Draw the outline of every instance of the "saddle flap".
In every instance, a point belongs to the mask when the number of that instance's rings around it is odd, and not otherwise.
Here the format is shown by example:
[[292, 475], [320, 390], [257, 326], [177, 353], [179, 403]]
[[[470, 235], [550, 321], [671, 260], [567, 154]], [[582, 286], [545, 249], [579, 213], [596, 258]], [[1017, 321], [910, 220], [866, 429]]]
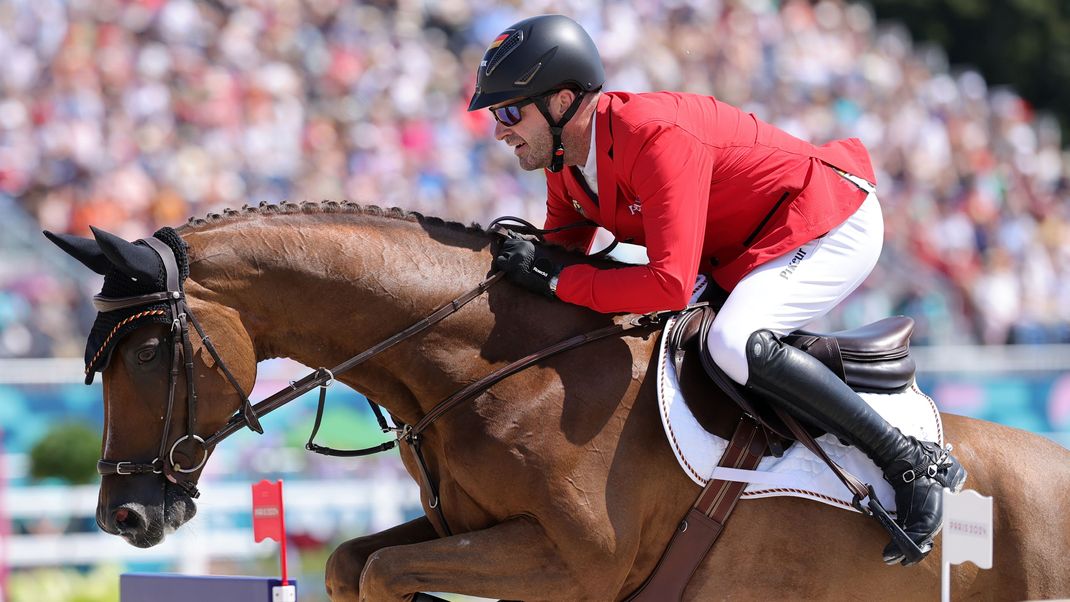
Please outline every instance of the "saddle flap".
[[715, 314], [714, 310], [705, 304], [684, 311], [671, 322], [671, 328], [665, 332], [667, 357], [674, 367], [685, 402], [697, 421], [706, 431], [726, 439], [730, 437], [743, 411], [728, 399], [720, 389], [711, 383], [701, 359], [703, 351], [700, 347], [700, 341], [705, 335], [703, 325], [709, 322]]
[[752, 417], [762, 426], [767, 445], [766, 454], [780, 455], [791, 439], [789, 430], [763, 403], [749, 397], [725, 375], [716, 373], [719, 369], [713, 364], [706, 347], [707, 335], [717, 312], [708, 305], [699, 305], [684, 312], [675, 320], [671, 329], [667, 333], [667, 354], [674, 367], [688, 408], [702, 427], [713, 434], [728, 440], [743, 413]]

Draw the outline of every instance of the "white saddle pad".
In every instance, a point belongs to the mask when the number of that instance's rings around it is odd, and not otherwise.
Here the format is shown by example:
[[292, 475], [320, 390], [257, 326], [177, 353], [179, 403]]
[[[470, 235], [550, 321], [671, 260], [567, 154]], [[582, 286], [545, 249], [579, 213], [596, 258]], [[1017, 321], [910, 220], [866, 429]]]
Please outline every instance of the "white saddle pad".
[[[712, 478], [750, 483], [742, 495], [743, 499], [783, 496], [800, 497], [851, 510], [851, 494], [822, 460], [800, 444], [792, 445], [781, 458], [764, 457], [755, 471], [746, 471], [716, 467], [728, 441], [706, 432], [687, 407], [678, 385], [678, 377], [668, 356], [666, 337], [662, 337], [659, 353], [658, 386], [659, 408], [664, 428], [670, 444], [682, 468], [693, 481], [703, 487]], [[890, 423], [921, 440], [944, 444], [941, 418], [933, 400], [912, 383], [904, 392], [892, 394], [861, 394], [864, 400]], [[874, 463], [856, 448], [843, 445], [836, 437], [827, 434], [815, 439], [831, 458], [846, 470], [872, 486], [888, 512], [893, 512], [895, 507], [893, 490]], [[695, 299], [705, 287], [705, 279], [701, 275], [695, 291]], [[665, 327], [671, 328], [673, 320]]]

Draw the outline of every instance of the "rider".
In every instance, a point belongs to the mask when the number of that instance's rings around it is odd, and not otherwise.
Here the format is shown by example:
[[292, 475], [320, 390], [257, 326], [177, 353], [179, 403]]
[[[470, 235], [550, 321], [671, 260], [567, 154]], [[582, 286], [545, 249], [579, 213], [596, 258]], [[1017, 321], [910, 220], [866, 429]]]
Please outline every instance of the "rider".
[[[517, 22], [496, 37], [482, 58], [469, 111], [488, 107], [496, 119], [495, 138], [511, 146], [523, 170], [545, 169], [547, 181], [547, 230], [590, 219], [620, 238], [646, 246], [649, 264], [603, 270], [583, 263], [560, 268], [539, 246], [525, 240], [505, 240], [494, 262], [513, 282], [548, 296], [608, 313], [681, 309], [688, 303], [697, 274], [705, 273], [730, 294], [711, 327], [708, 347], [715, 363], [734, 381], [793, 414], [853, 443], [874, 461], [895, 490], [898, 521], [910, 538], [926, 553], [941, 523], [943, 486], [959, 490], [967, 475], [956, 459], [934, 444], [908, 437], [889, 424], [819, 360], [778, 339], [830, 311], [867, 277], [879, 257], [883, 239], [883, 223], [868, 152], [858, 139], [837, 140], [819, 147], [803, 141], [713, 97], [671, 92], [642, 93], [602, 92], [605, 74], [597, 48], [581, 26], [564, 15], [542, 15]], [[589, 250], [596, 228], [588, 225], [547, 236], [566, 247]], [[906, 561], [894, 541], [883, 550], [885, 563]]]

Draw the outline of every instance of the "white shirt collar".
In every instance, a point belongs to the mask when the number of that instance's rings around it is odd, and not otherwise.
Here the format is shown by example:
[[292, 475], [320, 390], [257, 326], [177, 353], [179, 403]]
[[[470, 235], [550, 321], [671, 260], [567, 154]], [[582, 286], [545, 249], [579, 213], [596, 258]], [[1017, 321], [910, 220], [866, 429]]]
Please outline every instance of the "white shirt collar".
[[584, 165], [578, 168], [592, 191], [596, 194], [598, 193], [597, 172], [596, 143], [596, 128], [592, 117], [592, 130], [589, 154]]

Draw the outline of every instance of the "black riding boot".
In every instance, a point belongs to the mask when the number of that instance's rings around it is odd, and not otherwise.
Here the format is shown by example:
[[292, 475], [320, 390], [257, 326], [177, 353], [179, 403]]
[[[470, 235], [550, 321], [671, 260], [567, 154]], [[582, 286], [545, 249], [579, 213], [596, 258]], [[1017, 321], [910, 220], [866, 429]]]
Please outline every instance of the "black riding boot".
[[[795, 417], [813, 424], [854, 445], [875, 462], [895, 491], [897, 522], [924, 553], [928, 553], [942, 520], [942, 488], [946, 486], [955, 491], [960, 490], [966, 478], [966, 471], [953, 456], [933, 443], [916, 441], [889, 424], [854, 391], [823, 364], [803, 351], [782, 343], [767, 329], [752, 334], [748, 341], [749, 380], [747, 387]], [[890, 565], [906, 558], [893, 541], [884, 550], [884, 561]]]

